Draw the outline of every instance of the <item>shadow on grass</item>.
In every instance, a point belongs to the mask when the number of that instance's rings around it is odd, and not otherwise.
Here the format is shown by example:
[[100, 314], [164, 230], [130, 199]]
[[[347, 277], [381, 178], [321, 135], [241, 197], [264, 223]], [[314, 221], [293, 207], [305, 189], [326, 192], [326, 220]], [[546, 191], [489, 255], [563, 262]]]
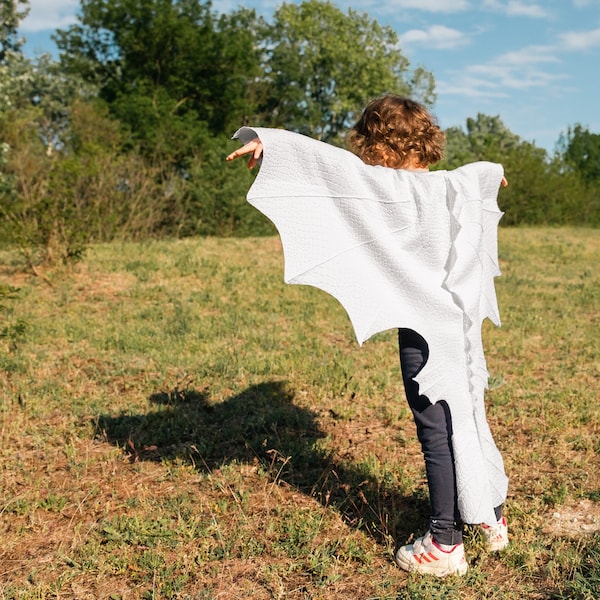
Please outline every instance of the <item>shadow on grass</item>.
[[253, 386], [223, 402], [211, 404], [208, 393], [191, 390], [155, 393], [150, 398], [151, 404], [160, 405], [155, 411], [140, 415], [100, 416], [97, 422], [97, 436], [125, 449], [133, 461], [148, 460], [178, 460], [193, 464], [200, 470], [211, 470], [232, 462], [262, 465], [271, 477], [319, 500], [323, 505], [335, 507], [349, 525], [365, 530], [377, 541], [383, 542], [388, 534], [403, 542], [415, 530], [423, 528], [427, 520], [428, 508], [426, 498], [420, 495], [404, 496], [382, 484], [362, 466], [335, 462], [331, 455], [324, 452], [317, 443], [325, 434], [319, 429], [314, 412], [295, 405], [293, 395], [282, 382], [272, 381]]

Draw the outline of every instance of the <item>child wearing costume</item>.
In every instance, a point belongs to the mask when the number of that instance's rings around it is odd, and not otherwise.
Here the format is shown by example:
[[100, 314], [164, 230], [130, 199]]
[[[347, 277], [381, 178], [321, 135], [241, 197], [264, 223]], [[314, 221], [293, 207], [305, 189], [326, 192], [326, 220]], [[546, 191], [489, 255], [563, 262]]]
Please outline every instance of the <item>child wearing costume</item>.
[[442, 576], [468, 571], [462, 540], [463, 523], [479, 524], [491, 550], [500, 550], [507, 544], [507, 526], [501, 512], [509, 483], [485, 417], [483, 398], [488, 379], [481, 337], [481, 323], [485, 317], [500, 325], [493, 280], [499, 273], [497, 258], [497, 225], [501, 215], [495, 200], [500, 186], [507, 184], [500, 165], [479, 161], [452, 171], [428, 171], [428, 167], [442, 159], [445, 136], [425, 107], [409, 99], [388, 94], [369, 103], [349, 135], [348, 144], [353, 153], [282, 130], [243, 127], [235, 134], [245, 145], [228, 156], [228, 161], [249, 154], [249, 168], [261, 163], [260, 171], [248, 194], [248, 201], [274, 221], [284, 246], [286, 282], [313, 285], [331, 293], [346, 308], [360, 344], [374, 333], [395, 327], [399, 330], [400, 363], [407, 399], [413, 414], [425, 461], [431, 508], [429, 531], [413, 543], [397, 549], [396, 563], [405, 570]]

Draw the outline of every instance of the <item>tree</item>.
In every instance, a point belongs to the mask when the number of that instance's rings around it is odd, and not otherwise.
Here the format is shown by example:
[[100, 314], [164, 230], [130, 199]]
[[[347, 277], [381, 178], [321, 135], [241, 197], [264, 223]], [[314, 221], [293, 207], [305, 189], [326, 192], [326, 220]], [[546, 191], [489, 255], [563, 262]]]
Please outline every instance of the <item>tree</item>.
[[[89, 241], [113, 238], [117, 233], [150, 234], [165, 222], [165, 214], [177, 215], [173, 201], [164, 193], [167, 182], [157, 183], [157, 171], [132, 152], [122, 153], [120, 126], [106, 114], [92, 87], [73, 74], [64, 74], [48, 54], [32, 60], [26, 59], [15, 44], [8, 44], [0, 66], [0, 241], [17, 247], [33, 271], [39, 262], [52, 263], [80, 257]], [[19, 21], [12, 21], [15, 32]]]
[[366, 14], [349, 9], [346, 14], [329, 1], [306, 0], [300, 4], [284, 4], [276, 10], [272, 23], [266, 27], [263, 43], [263, 97], [259, 116], [266, 125], [284, 127], [327, 141], [336, 141], [355, 120], [358, 112], [371, 98], [386, 92], [393, 92], [415, 96], [429, 104], [434, 100], [432, 75], [421, 68], [409, 73], [409, 61], [399, 50], [397, 34], [390, 28], [382, 26]]
[[502, 163], [510, 185], [499, 194], [499, 206], [505, 213], [501, 223], [505, 225], [534, 224], [598, 224], [597, 211], [590, 210], [590, 206], [597, 206], [598, 202], [586, 191], [578, 174], [573, 171], [565, 172], [565, 164], [558, 155], [551, 159], [545, 150], [521, 139], [504, 125], [499, 116], [490, 116], [478, 114], [476, 118], [467, 118], [466, 131], [459, 127], [453, 127], [446, 130], [447, 141], [446, 158], [438, 167], [452, 169], [472, 161], [487, 160]]
[[504, 124], [499, 116], [490, 116], [479, 113], [475, 119], [469, 117], [466, 122], [466, 133], [461, 127], [452, 127], [446, 130], [447, 143], [446, 150], [446, 158], [444, 164], [445, 168], [455, 168], [465, 163], [480, 160], [497, 160], [501, 162], [502, 158], [523, 144], [534, 154], [539, 154], [541, 159], [545, 158], [545, 150], [536, 148], [527, 142], [522, 141], [519, 136], [511, 132]]
[[72, 105], [80, 98], [80, 81], [60, 75], [49, 55], [44, 55], [33, 61], [27, 59], [19, 52], [10, 52], [4, 64], [0, 66], [0, 85], [3, 109], [0, 113], [0, 137], [2, 144], [0, 159], [0, 216], [1, 238], [19, 247], [33, 269], [40, 258], [51, 260], [51, 254], [62, 253], [64, 258], [73, 255], [75, 238], [80, 236], [84, 224], [69, 219], [70, 206], [67, 198], [58, 198], [52, 192], [52, 173], [69, 144]]
[[573, 128], [569, 128], [566, 136], [561, 136], [559, 143], [563, 159], [567, 165], [581, 176], [584, 181], [588, 184], [596, 183], [600, 182], [600, 134], [594, 134], [580, 124], [576, 124]]
[[211, 5], [197, 0], [82, 0], [79, 23], [57, 33], [56, 40], [61, 53], [61, 62], [69, 72], [80, 73], [85, 79], [98, 84], [100, 95], [108, 104], [112, 113], [130, 128], [133, 138], [140, 143], [147, 153], [173, 157], [176, 162], [185, 162], [185, 157], [207, 136], [225, 132], [229, 135], [240, 125], [252, 107], [248, 92], [258, 74], [259, 63], [255, 40], [258, 21], [253, 11], [243, 10], [218, 17], [211, 11]]
[[8, 54], [20, 51], [23, 41], [18, 35], [18, 28], [20, 21], [29, 13], [29, 4], [28, 0], [0, 0], [0, 64], [5, 62]]

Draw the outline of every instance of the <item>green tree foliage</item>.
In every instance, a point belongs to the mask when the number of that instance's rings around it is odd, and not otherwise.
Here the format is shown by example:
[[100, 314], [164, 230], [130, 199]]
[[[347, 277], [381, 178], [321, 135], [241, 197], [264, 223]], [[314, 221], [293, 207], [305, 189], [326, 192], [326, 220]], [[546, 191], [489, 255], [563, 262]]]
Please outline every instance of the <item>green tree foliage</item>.
[[588, 197], [580, 177], [572, 173], [565, 173], [560, 160], [555, 158], [550, 159], [529, 143], [524, 142], [508, 152], [501, 159], [510, 185], [499, 194], [499, 206], [505, 213], [502, 225], [537, 224], [584, 224], [593, 225], [593, 218], [598, 225], [598, 218], [588, 213]]
[[245, 193], [252, 177], [241, 164], [225, 165], [223, 159], [227, 148], [232, 148], [231, 135], [255, 110], [254, 89], [260, 70], [260, 57], [256, 35], [262, 23], [252, 11], [241, 9], [228, 14], [216, 15], [208, 2], [197, 0], [83, 0], [78, 24], [57, 33], [57, 44], [61, 51], [61, 63], [66, 72], [78, 74], [98, 86], [100, 96], [127, 132], [131, 151], [138, 150], [154, 167], [162, 169], [159, 181], [177, 187], [177, 219], [168, 219], [164, 224], [171, 235], [230, 234], [249, 231], [247, 224], [253, 224], [256, 232], [271, 230], [269, 223], [257, 220], [255, 213], [245, 202]]
[[100, 95], [108, 104], [113, 115], [129, 128], [133, 139], [140, 143], [146, 155], [158, 155], [185, 164], [193, 149], [205, 142], [207, 136], [235, 130], [253, 108], [249, 90], [259, 72], [259, 58], [255, 40], [257, 20], [253, 12], [243, 9], [227, 15], [215, 16], [210, 4], [195, 0], [82, 0], [78, 24], [57, 33], [56, 40], [61, 53], [61, 63], [66, 70], [98, 85]]
[[479, 113], [476, 118], [468, 118], [466, 122], [466, 133], [461, 127], [452, 127], [446, 130], [447, 142], [444, 168], [456, 168], [466, 163], [481, 160], [495, 161], [505, 156], [523, 144], [527, 146], [532, 153], [544, 159], [546, 152], [542, 149], [537, 149], [533, 145], [521, 141], [518, 135], [514, 134], [504, 125], [499, 116], [489, 116]]
[[353, 10], [344, 13], [330, 2], [307, 0], [300, 5], [284, 4], [276, 11], [272, 23], [268, 24], [244, 8], [227, 15], [215, 16], [209, 4], [195, 0], [82, 0], [80, 22], [57, 34], [63, 67], [99, 85], [101, 97], [107, 101], [113, 114], [130, 127], [135, 139], [142, 140], [148, 152], [162, 151], [164, 155], [188, 156], [192, 148], [205, 142], [205, 135], [229, 134], [250, 117], [265, 125], [283, 126], [327, 140], [337, 139], [369, 98], [387, 91], [411, 94], [428, 103], [433, 101], [433, 76], [421, 68], [409, 72], [409, 63], [398, 48], [398, 38], [394, 31]]
[[272, 23], [266, 27], [263, 43], [264, 53], [263, 96], [260, 118], [267, 125], [284, 127], [330, 142], [338, 142], [368, 100], [385, 92], [407, 94], [429, 103], [434, 100], [432, 75], [421, 68], [410, 73], [408, 59], [399, 51], [397, 34], [390, 28], [382, 26], [365, 13], [359, 13], [351, 9], [344, 13], [332, 3], [315, 0], [306, 0], [300, 4], [285, 3], [276, 10]]
[[26, 0], [0, 0], [0, 64], [4, 63], [11, 53], [19, 52], [24, 41], [18, 36], [18, 28], [20, 21], [29, 13], [29, 2]]
[[[328, 2], [307, 1], [300, 6], [283, 5], [270, 26], [250, 11], [242, 9], [219, 17], [212, 12], [210, 4], [194, 0], [82, 0], [79, 22], [56, 35], [63, 69], [98, 86], [100, 97], [106, 102], [112, 115], [127, 128], [133, 148], [139, 147], [145, 158], [179, 170], [186, 192], [186, 217], [177, 230], [178, 234], [272, 232], [272, 227], [243, 200], [251, 178], [240, 165], [222, 164], [231, 133], [248, 120], [261, 125], [282, 125], [331, 140], [336, 139], [368, 98], [387, 90], [420, 93], [427, 102], [433, 100], [433, 77], [419, 68], [409, 75], [407, 59], [398, 51], [396, 33], [351, 10], [347, 15]], [[291, 73], [295, 77], [293, 85], [287, 75]], [[299, 47], [304, 58], [298, 63]], [[300, 98], [295, 90], [303, 88]]]
[[232, 146], [237, 147], [237, 143], [232, 144], [224, 135], [209, 139], [203, 147], [197, 151], [191, 164], [187, 192], [186, 218], [180, 224], [178, 234], [184, 236], [200, 235], [245, 236], [273, 234], [275, 230], [271, 223], [260, 213], [244, 200], [255, 174], [246, 169], [244, 161], [238, 161], [234, 164], [228, 163], [224, 166], [224, 149]]
[[[430, 105], [434, 99], [433, 76], [422, 68], [412, 69], [398, 47], [396, 34], [360, 12], [340, 10], [329, 1], [312, 0], [279, 6], [269, 24], [244, 8], [220, 16], [203, 0], [82, 0], [78, 23], [55, 35], [61, 54], [59, 64], [46, 55], [30, 61], [21, 53], [17, 27], [28, 6], [24, 0], [0, 0], [3, 20], [0, 30], [0, 242], [16, 244], [33, 268], [42, 261], [63, 262], [79, 257], [90, 242], [124, 237], [138, 239], [154, 236], [253, 235], [273, 232], [273, 226], [244, 200], [253, 177], [242, 161], [226, 164], [223, 157], [238, 144], [229, 138], [241, 123], [281, 126], [338, 144], [366, 101], [384, 92], [406, 93]], [[446, 160], [439, 167], [453, 168], [474, 160], [491, 160], [503, 163], [510, 186], [500, 194], [500, 207], [507, 212], [502, 224], [561, 223], [600, 225], [600, 137], [577, 125], [562, 140], [562, 150], [553, 157], [506, 129], [500, 118], [481, 115], [466, 121], [466, 128], [449, 128]]]
[[568, 129], [566, 136], [561, 136], [559, 144], [564, 162], [573, 170], [580, 175], [587, 184], [600, 184], [600, 134], [594, 134], [580, 124], [576, 124], [573, 128]]
[[[21, 41], [17, 36], [20, 18], [26, 14], [26, 10], [19, 12], [19, 6], [26, 3], [13, 0], [0, 0], [0, 198], [13, 202], [17, 199], [14, 176], [6, 169], [10, 159], [11, 147], [2, 130], [14, 105], [14, 89], [20, 86], [22, 82], [22, 65], [26, 62], [20, 51]], [[0, 225], [0, 240], [7, 238]], [[0, 217], [2, 212], [0, 207]]]
[[80, 96], [80, 80], [63, 76], [46, 54], [35, 61], [28, 60], [19, 52], [9, 52], [0, 68], [0, 95], [4, 109], [0, 114], [0, 138], [2, 142], [2, 155], [0, 161], [0, 225], [3, 240], [19, 245], [32, 267], [42, 258], [46, 259], [59, 254], [66, 259], [79, 253], [79, 239], [84, 232], [81, 225], [71, 218], [71, 206], [66, 198], [57, 198], [52, 192], [53, 169], [58, 157], [57, 148], [67, 148], [71, 106]]
[[590, 211], [590, 207], [598, 205], [598, 200], [586, 190], [583, 179], [574, 169], [566, 170], [564, 162], [557, 156], [550, 158], [545, 150], [538, 148], [533, 144], [522, 140], [505, 126], [499, 116], [490, 116], [479, 114], [476, 119], [468, 118], [466, 124], [466, 131], [459, 127], [449, 128], [446, 132], [447, 138], [446, 157], [438, 168], [455, 168], [466, 163], [481, 160], [487, 160], [502, 163], [510, 185], [499, 194], [500, 207], [505, 213], [502, 225], [533, 224], [578, 224], [599, 225], [600, 221], [597, 210]]
[[65, 76], [47, 55], [32, 62], [16, 55], [0, 71], [0, 90], [5, 101], [0, 120], [0, 240], [17, 246], [32, 269], [41, 263], [69, 262], [80, 257], [91, 241], [109, 240], [117, 236], [136, 238], [170, 233], [177, 227], [181, 217], [183, 179], [161, 165], [152, 163], [131, 149], [118, 121], [109, 117], [105, 105], [94, 97], [92, 88], [74, 76]]

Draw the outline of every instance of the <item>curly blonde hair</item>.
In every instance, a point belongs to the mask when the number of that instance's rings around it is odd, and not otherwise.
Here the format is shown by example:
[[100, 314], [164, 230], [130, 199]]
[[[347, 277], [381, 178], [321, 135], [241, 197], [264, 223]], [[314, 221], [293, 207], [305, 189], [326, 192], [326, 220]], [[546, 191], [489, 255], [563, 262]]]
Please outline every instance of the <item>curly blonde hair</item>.
[[425, 107], [417, 102], [399, 95], [389, 94], [373, 100], [365, 107], [360, 118], [348, 134], [347, 143], [350, 150], [361, 158], [365, 163], [395, 168], [426, 167], [439, 161], [443, 158], [445, 135], [434, 118]]

